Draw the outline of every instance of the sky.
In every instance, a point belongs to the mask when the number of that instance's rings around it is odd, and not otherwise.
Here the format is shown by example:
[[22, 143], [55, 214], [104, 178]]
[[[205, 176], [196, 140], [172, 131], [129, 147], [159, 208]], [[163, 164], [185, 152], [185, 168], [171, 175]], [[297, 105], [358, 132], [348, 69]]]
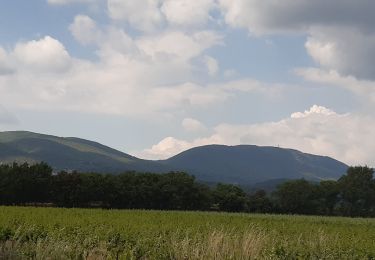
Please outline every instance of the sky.
[[298, 149], [304, 152], [330, 156], [351, 165], [367, 164], [375, 167], [375, 109], [375, 1], [369, 0], [193, 0], [6, 0], [0, 2], [0, 131], [24, 130], [61, 136], [72, 136], [93, 140], [142, 158], [153, 159], [167, 158], [192, 147], [209, 144], [224, 144], [229, 145], [250, 144]]

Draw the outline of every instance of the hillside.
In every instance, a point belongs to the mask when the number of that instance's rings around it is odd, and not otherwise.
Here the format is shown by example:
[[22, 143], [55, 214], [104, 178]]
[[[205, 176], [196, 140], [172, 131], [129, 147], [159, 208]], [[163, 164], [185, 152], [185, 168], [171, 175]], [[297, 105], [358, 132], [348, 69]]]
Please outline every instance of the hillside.
[[165, 167], [153, 161], [142, 160], [127, 154], [108, 147], [95, 142], [77, 138], [66, 138], [21, 131], [15, 132], [0, 132], [0, 162], [7, 163], [15, 161], [20, 162], [26, 161], [30, 163], [40, 161], [46, 162], [56, 170], [70, 170], [115, 173], [128, 170], [143, 171], [164, 171]]
[[117, 173], [130, 170], [148, 172], [185, 171], [196, 176], [198, 180], [213, 183], [218, 182], [237, 183], [243, 185], [251, 185], [262, 182], [266, 186], [273, 186], [278, 180], [304, 178], [316, 181], [323, 179], [337, 179], [346, 171], [347, 165], [331, 158], [303, 153], [295, 150], [270, 147], [261, 147], [250, 145], [231, 146], [213, 145], [199, 147], [188, 150], [166, 160], [157, 161], [143, 160], [95, 142], [77, 138], [66, 138], [21, 131], [0, 132], [0, 163], [19, 162], [33, 162], [42, 161], [46, 162], [56, 170], [74, 170], [88, 172]]
[[344, 174], [348, 166], [338, 161], [328, 157], [313, 155], [300, 152], [296, 150], [271, 147], [262, 147], [251, 145], [228, 146], [220, 145], [209, 145], [190, 149], [166, 160], [163, 163], [174, 169], [184, 170], [196, 175], [199, 179], [214, 182], [225, 182], [243, 184], [248, 184], [280, 179], [291, 179], [304, 178], [315, 181], [326, 179], [336, 179]]

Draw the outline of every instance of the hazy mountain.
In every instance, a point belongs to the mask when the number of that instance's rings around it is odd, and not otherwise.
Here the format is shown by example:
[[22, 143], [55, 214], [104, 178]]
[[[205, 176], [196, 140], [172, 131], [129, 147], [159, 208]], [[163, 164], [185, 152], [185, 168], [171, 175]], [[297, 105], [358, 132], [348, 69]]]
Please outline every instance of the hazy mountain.
[[143, 160], [92, 141], [76, 138], [66, 138], [21, 131], [13, 132], [0, 132], [0, 163], [19, 162], [30, 162], [45, 161], [57, 170], [71, 170], [116, 173], [129, 170], [156, 172], [164, 172], [172, 170], [185, 171], [196, 176], [200, 180], [207, 182], [225, 182], [246, 185], [262, 182], [275, 181], [282, 179], [294, 179], [303, 177], [310, 180], [335, 179], [345, 173], [348, 166], [332, 158], [302, 153], [295, 150], [270, 147], [261, 147], [249, 145], [232, 146], [212, 145], [199, 147], [188, 150], [166, 160], [158, 161]]
[[200, 147], [193, 148], [168, 159], [162, 162], [174, 169], [184, 170], [195, 175], [201, 180], [215, 182], [219, 181], [232, 183], [245, 184], [261, 182], [272, 180], [305, 178], [311, 180], [336, 179], [344, 174], [348, 166], [338, 161], [328, 157], [313, 155], [300, 152], [296, 150], [271, 147], [262, 147], [251, 145], [228, 146], [220, 145], [209, 145]]
[[19, 162], [32, 162], [43, 161], [47, 163], [57, 170], [68, 170], [89, 171], [115, 173], [128, 170], [145, 171], [162, 171], [168, 169], [156, 162], [139, 159], [130, 155], [118, 151], [98, 143], [77, 138], [66, 138], [21, 131], [13, 132], [0, 132], [0, 162], [5, 163], [16, 161]]

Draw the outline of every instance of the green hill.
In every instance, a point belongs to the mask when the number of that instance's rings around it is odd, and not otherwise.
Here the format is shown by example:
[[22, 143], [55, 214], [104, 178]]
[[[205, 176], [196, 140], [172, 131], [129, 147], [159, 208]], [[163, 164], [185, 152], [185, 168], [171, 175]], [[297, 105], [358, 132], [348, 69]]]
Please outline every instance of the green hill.
[[348, 166], [331, 158], [303, 153], [295, 150], [270, 147], [262, 147], [250, 145], [231, 146], [217, 145], [211, 145], [194, 148], [181, 153], [166, 160], [157, 161], [143, 160], [95, 142], [77, 138], [67, 138], [22, 131], [14, 131], [12, 132], [0, 132], [0, 163], [23, 162], [36, 162], [43, 161], [49, 164], [56, 170], [75, 170], [84, 172], [117, 173], [124, 171], [160, 172], [177, 171], [184, 171], [195, 175], [197, 179], [209, 183], [224, 182], [245, 185], [251, 185], [264, 182], [265, 187], [272, 186], [280, 180], [304, 178], [315, 181], [326, 179], [336, 179], [345, 173]]
[[89, 171], [115, 173], [128, 170], [143, 171], [162, 171], [165, 167], [153, 161], [142, 160], [127, 154], [108, 147], [95, 142], [77, 138], [66, 138], [21, 131], [15, 132], [0, 132], [0, 163], [19, 162], [32, 162], [43, 161], [49, 164], [56, 170], [66, 170]]
[[288, 179], [296, 179], [303, 178], [315, 181], [326, 179], [336, 179], [342, 176], [346, 171], [348, 166], [343, 163], [328, 157], [303, 153], [297, 150], [272, 147], [263, 147], [252, 145], [227, 146], [223, 145], [206, 145], [208, 146], [197, 147], [183, 152], [162, 162], [173, 169], [184, 170], [196, 175], [202, 180], [213, 182], [223, 182], [243, 184], [251, 184], [273, 180]]

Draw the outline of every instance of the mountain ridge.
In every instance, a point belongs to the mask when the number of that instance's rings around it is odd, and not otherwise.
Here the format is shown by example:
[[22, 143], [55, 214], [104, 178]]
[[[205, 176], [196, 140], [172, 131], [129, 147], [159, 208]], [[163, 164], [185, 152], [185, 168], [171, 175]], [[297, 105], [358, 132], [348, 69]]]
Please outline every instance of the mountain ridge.
[[96, 142], [76, 137], [60, 137], [24, 131], [9, 131], [0, 133], [0, 163], [9, 163], [14, 161], [35, 163], [33, 162], [44, 161], [52, 166], [56, 171], [65, 170], [74, 170], [86, 172], [117, 173], [128, 171], [154, 172], [158, 173], [172, 171], [185, 171], [196, 176], [199, 180], [211, 182], [224, 182], [240, 184], [248, 184], [278, 179], [291, 179], [304, 178], [315, 181], [326, 179], [336, 179], [346, 172], [347, 165], [329, 157], [304, 153], [297, 150], [268, 146], [244, 145], [233, 146], [219, 145], [211, 145], [196, 147], [182, 152], [165, 160], [144, 160]]
[[[348, 166], [345, 164], [329, 157], [304, 153], [294, 149], [283, 148], [268, 146], [244, 145], [231, 146], [221, 145], [208, 145], [190, 149], [165, 160], [169, 166], [173, 166], [177, 169], [184, 169], [194, 174], [203, 170], [206, 174], [199, 176], [206, 181], [206, 177], [211, 181], [214, 179], [212, 175], [224, 174], [222, 172], [234, 172], [234, 176], [226, 175], [224, 179], [228, 182], [242, 181], [261, 182], [265, 180], [278, 179], [295, 179], [303, 177], [311, 180], [336, 179], [345, 173]], [[209, 162], [210, 168], [206, 168], [202, 169], [203, 162]], [[274, 175], [279, 171], [283, 171], [281, 175]], [[247, 179], [243, 179], [246, 175]]]

